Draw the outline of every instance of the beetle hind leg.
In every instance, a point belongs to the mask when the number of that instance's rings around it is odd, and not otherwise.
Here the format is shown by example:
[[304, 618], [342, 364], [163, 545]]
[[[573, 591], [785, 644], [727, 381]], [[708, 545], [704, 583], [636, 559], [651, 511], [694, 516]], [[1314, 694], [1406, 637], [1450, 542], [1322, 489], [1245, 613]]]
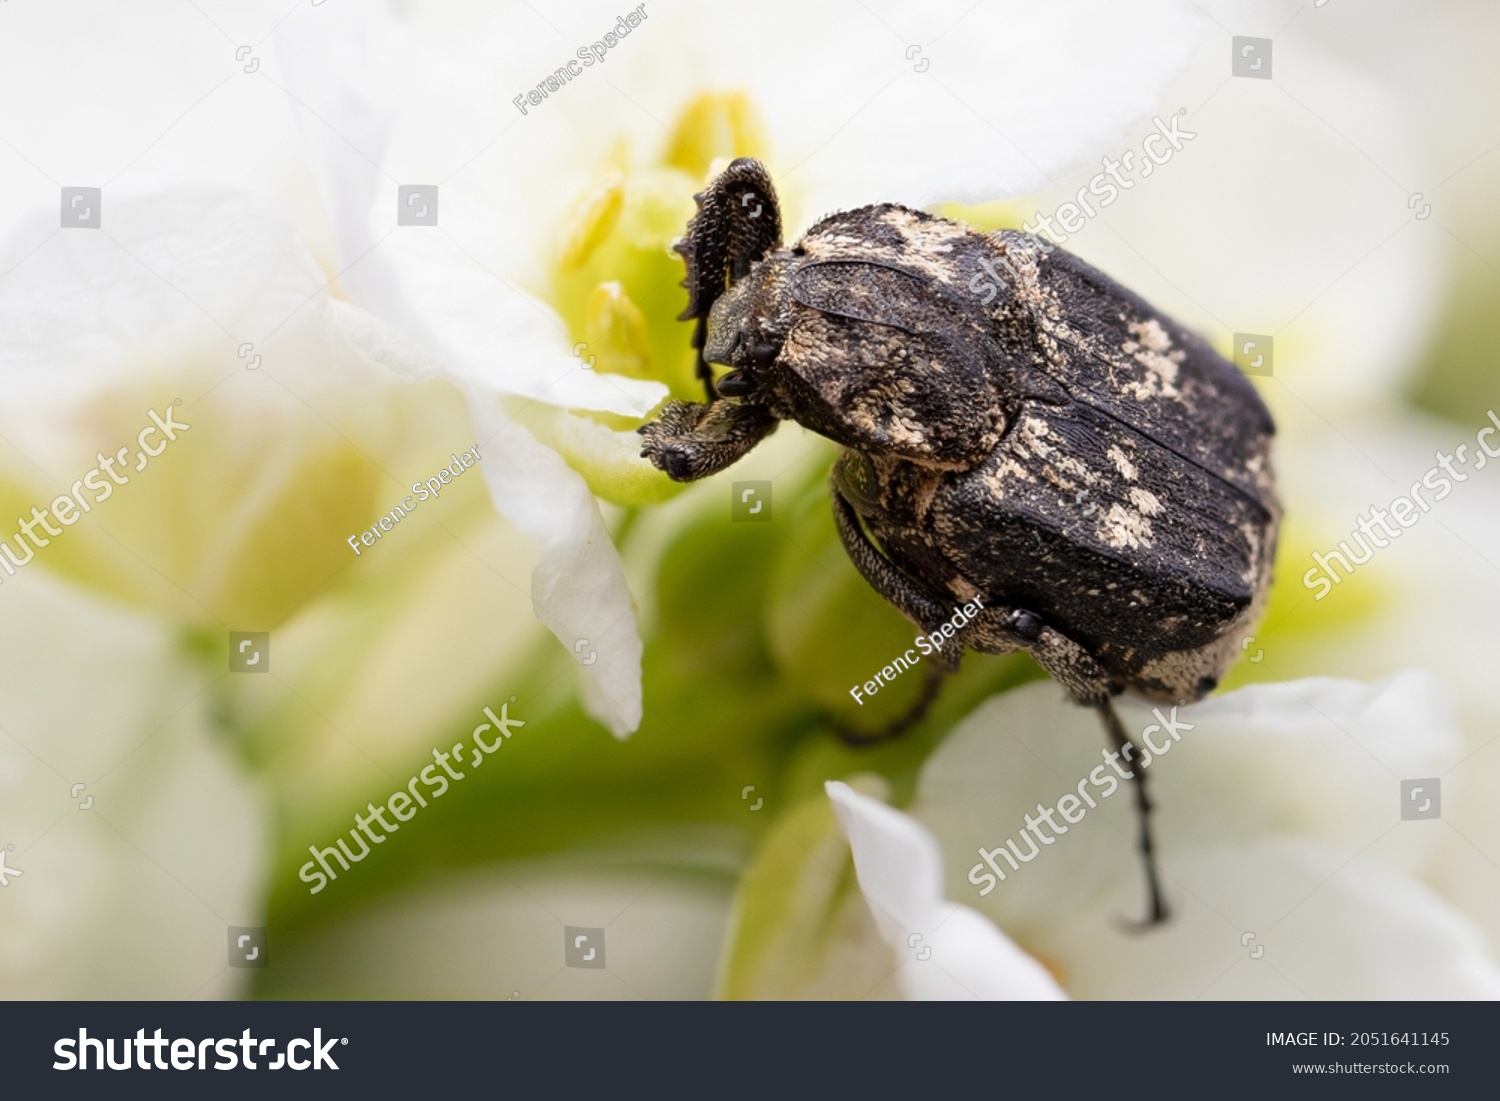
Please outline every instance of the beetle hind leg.
[[[1150, 910], [1148, 916], [1137, 928], [1145, 929], [1163, 923], [1169, 915], [1160, 884], [1151, 820], [1153, 805], [1148, 791], [1144, 768], [1138, 764], [1131, 770], [1138, 824], [1138, 848], [1143, 862], [1148, 890]], [[1135, 748], [1110, 700], [1106, 699], [1092, 705], [1098, 710], [1114, 751], [1134, 764]]]
[[1139, 827], [1138, 846], [1143, 862], [1149, 895], [1149, 916], [1138, 926], [1144, 929], [1160, 924], [1169, 916], [1160, 884], [1151, 819], [1152, 804], [1143, 767], [1135, 763], [1140, 757], [1111, 702], [1116, 688], [1107, 672], [1087, 649], [1055, 629], [1045, 625], [1038, 615], [1022, 609], [989, 609], [991, 615], [972, 625], [988, 639], [1003, 642], [1010, 638], [1028, 650], [1039, 665], [1062, 685], [1076, 702], [1098, 711], [1113, 751], [1135, 766], [1130, 770]]

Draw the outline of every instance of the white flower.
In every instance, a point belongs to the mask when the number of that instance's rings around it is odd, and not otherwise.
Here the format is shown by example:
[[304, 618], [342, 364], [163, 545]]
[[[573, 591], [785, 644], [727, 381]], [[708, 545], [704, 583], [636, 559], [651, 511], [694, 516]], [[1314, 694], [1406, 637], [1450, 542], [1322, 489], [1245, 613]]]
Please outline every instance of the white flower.
[[987, 919], [969, 907], [943, 900], [941, 852], [931, 834], [913, 819], [839, 782], [828, 782], [827, 790], [849, 842], [860, 886], [882, 936], [902, 961], [898, 981], [911, 999], [982, 998], [1020, 1000], [1049, 1000], [1065, 997], [1043, 966], [1020, 950]]
[[[624, 572], [586, 483], [516, 421], [532, 403], [640, 417], [667, 392], [658, 384], [585, 370], [557, 304], [548, 301], [560, 240], [589, 238], [602, 206], [580, 216], [577, 197], [598, 191], [601, 167], [665, 142], [667, 124], [714, 88], [742, 88], [779, 154], [771, 161], [793, 209], [816, 215], [838, 204], [894, 199], [919, 204], [941, 198], [990, 198], [1030, 190], [1141, 115], [1179, 62], [1200, 21], [1179, 6], [1159, 4], [1126, 13], [1109, 4], [1079, 3], [1039, 11], [1017, 1], [955, 18], [772, 4], [739, 9], [652, 11], [599, 65], [582, 68], [523, 115], [512, 102], [614, 25], [619, 11], [601, 1], [548, 15], [567, 28], [543, 22], [523, 3], [460, 17], [434, 10], [403, 26], [363, 11], [305, 13], [277, 30], [277, 52], [320, 179], [336, 243], [339, 278], [358, 302], [426, 351], [434, 367], [465, 386], [488, 451], [483, 466], [497, 508], [537, 542], [543, 557], [532, 586], [536, 613], [571, 653], [585, 638], [598, 659], [585, 668], [591, 713], [621, 737], [640, 721], [640, 642]], [[395, 229], [398, 187], [425, 181], [440, 186], [436, 227]], [[687, 147], [680, 158], [706, 168], [710, 153]], [[920, 62], [906, 47], [928, 42]]]
[[229, 927], [263, 925], [262, 880], [268, 863], [270, 820], [260, 794], [215, 729], [206, 676], [177, 646], [174, 631], [38, 573], [24, 585], [3, 585], [5, 631], [0, 634], [0, 710], [5, 716], [0, 732], [0, 848], [7, 867], [21, 870], [0, 893], [0, 998], [57, 998], [186, 999], [242, 995], [254, 971], [229, 967]]
[[[111, 186], [105, 232], [57, 232], [55, 204], [17, 216], [0, 248], [0, 262], [12, 275], [0, 283], [0, 433], [0, 496], [15, 517], [38, 505], [65, 523], [55, 501], [71, 493], [91, 507], [32, 548], [12, 527], [0, 534], [21, 566], [1, 572], [4, 731], [0, 743], [7, 862], [24, 872], [6, 888], [0, 930], [0, 986], [8, 997], [191, 997], [242, 994], [253, 971], [228, 968], [228, 929], [262, 925], [270, 814], [224, 727], [223, 655], [228, 631], [276, 628], [336, 579], [353, 557], [343, 539], [365, 525], [374, 498], [390, 492], [385, 472], [409, 446], [402, 415], [465, 428], [463, 404], [404, 386], [363, 354], [356, 337], [370, 329], [347, 305], [330, 302], [319, 271], [275, 205], [216, 178], [175, 173], [168, 184], [145, 175]], [[175, 424], [175, 438], [138, 439], [155, 412]], [[129, 449], [109, 478], [99, 477], [97, 455]], [[256, 361], [236, 353], [251, 333]]]
[[[966, 13], [958, 25], [917, 13], [805, 12], [795, 5], [656, 14], [600, 68], [529, 116], [512, 115], [514, 91], [535, 85], [548, 40], [566, 57], [615, 21], [600, 5], [554, 36], [528, 4], [505, 5], [480, 24], [434, 5], [404, 27], [365, 11], [363, 33], [332, 5], [294, 11], [251, 75], [228, 40], [186, 65], [164, 18], [108, 17], [30, 74], [29, 92], [50, 107], [6, 131], [11, 150], [31, 164], [3, 181], [5, 228], [0, 264], [0, 496], [42, 504], [93, 466], [96, 449], [132, 438], [147, 410], [180, 396], [191, 431], [27, 570], [56, 572], [166, 620], [196, 647], [230, 627], [277, 626], [337, 582], [351, 559], [344, 538], [386, 502], [435, 439], [462, 451], [480, 433], [494, 504], [540, 544], [533, 603], [567, 650], [590, 639], [593, 713], [620, 735], [635, 727], [641, 707], [635, 608], [593, 494], [536, 433], [536, 404], [639, 417], [664, 390], [650, 381], [582, 372], [550, 285], [573, 208], [624, 139], [626, 165], [652, 164], [665, 125], [715, 88], [736, 87], [765, 121], [792, 228], [840, 203], [986, 197], [1030, 189], [1144, 113], [1181, 58], [1199, 17], [1175, 4], [1122, 13], [1102, 2], [1045, 9], [1010, 3]], [[90, 811], [70, 810], [55, 831], [74, 831], [110, 806], [134, 809], [118, 834], [157, 858], [214, 918], [184, 917], [173, 896], [147, 895], [108, 833], [87, 836], [67, 856], [49, 857], [45, 835], [15, 860], [28, 873], [8, 890], [48, 905], [44, 913], [23, 909], [6, 942], [27, 959], [57, 960], [57, 929], [109, 947], [95, 916], [121, 914], [121, 939], [150, 923], [194, 950], [151, 980], [89, 952], [53, 986], [13, 971], [16, 990], [183, 994], [205, 959], [223, 960], [222, 923], [255, 925], [263, 824], [220, 746], [205, 745], [207, 701], [189, 706], [129, 760]], [[49, 659], [98, 632], [111, 641], [91, 693], [114, 707], [95, 739], [35, 722], [68, 750], [126, 748], [158, 715], [127, 690], [160, 682], [172, 700], [204, 674], [164, 648], [168, 627], [130, 621], [130, 631], [104, 631], [84, 618], [54, 620], [62, 642], [41, 651]], [[366, 650], [323, 650], [307, 640], [354, 640], [369, 621], [325, 601], [286, 635], [324, 660], [304, 663], [314, 680], [344, 685]], [[57, 231], [56, 176], [104, 188], [104, 231]], [[37, 715], [74, 684], [49, 660], [36, 676], [6, 684], [15, 714]], [[441, 228], [393, 227], [399, 184], [439, 183]], [[114, 53], [130, 50], [150, 94], [94, 95]], [[684, 201], [713, 156], [688, 149], [674, 165], [670, 191]], [[55, 588], [45, 573], [5, 578], [0, 598], [19, 606]], [[4, 642], [21, 656], [49, 635], [8, 614]], [[179, 845], [212, 844], [230, 865], [184, 870]], [[313, 174], [288, 148], [288, 117], [310, 131]], [[45, 791], [11, 746], [4, 781]], [[446, 694], [411, 691], [410, 711], [445, 708]], [[316, 768], [296, 779], [291, 801], [324, 781]], [[43, 801], [19, 820], [30, 832], [52, 805]], [[331, 245], [317, 240], [315, 206], [329, 218]], [[208, 38], [217, 33], [203, 12], [182, 12]], [[931, 73], [908, 53], [908, 37], [923, 43]], [[193, 807], [192, 829], [171, 820], [177, 807]], [[306, 191], [312, 177], [324, 187], [320, 205]], [[40, 7], [9, 19], [47, 21]], [[456, 386], [412, 384], [440, 375]]]
[[[53, 206], [25, 211], [0, 244], [0, 265], [13, 272], [0, 286], [0, 431], [11, 446], [0, 452], [0, 490], [22, 515], [70, 493], [91, 507], [8, 582], [23, 585], [29, 572], [48, 568], [177, 622], [212, 629], [262, 630], [279, 624], [356, 560], [346, 538], [367, 526], [370, 514], [410, 490], [394, 477], [418, 450], [402, 422], [467, 433], [460, 402], [403, 382], [367, 354], [383, 345], [359, 312], [329, 299], [323, 277], [275, 204], [213, 176], [175, 173], [168, 178], [132, 178], [111, 187], [106, 231], [57, 231]], [[138, 435], [170, 409], [176, 440], [146, 437], [161, 453], [145, 456]], [[122, 446], [123, 464], [108, 495], [98, 489], [100, 460]]]
[[[1132, 703], [1120, 707], [1126, 729], [1166, 750], [1148, 762], [1161, 867], [1174, 916], [1167, 925], [1142, 933], [1125, 927], [1145, 906], [1130, 793], [1121, 781], [1110, 789], [1096, 716], [1065, 701], [1055, 684], [1037, 683], [993, 699], [961, 723], [925, 764], [909, 815], [939, 839], [950, 899], [986, 914], [1027, 952], [1045, 960], [1072, 996], [1099, 998], [1171, 997], [1451, 998], [1500, 996], [1500, 975], [1481, 934], [1421, 880], [1442, 838], [1442, 822], [1402, 820], [1401, 781], [1435, 778], [1456, 760], [1459, 745], [1441, 688], [1426, 674], [1408, 673], [1374, 686], [1322, 679], [1252, 687], [1164, 716]], [[866, 846], [859, 879], [873, 907], [929, 907], [934, 885], [891, 831]]]

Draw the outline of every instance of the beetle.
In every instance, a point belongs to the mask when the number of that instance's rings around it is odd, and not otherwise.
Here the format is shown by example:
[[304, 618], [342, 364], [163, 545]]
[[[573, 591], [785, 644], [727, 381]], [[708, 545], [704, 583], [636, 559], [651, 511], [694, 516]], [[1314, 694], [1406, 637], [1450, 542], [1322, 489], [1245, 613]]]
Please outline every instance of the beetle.
[[[725, 469], [788, 419], [841, 445], [831, 476], [833, 512], [843, 547], [866, 581], [906, 617], [930, 633], [978, 597], [983, 605], [929, 670], [921, 697], [907, 716], [860, 741], [893, 735], [920, 719], [965, 648], [994, 654], [1024, 650], [1079, 703], [1098, 711], [1113, 749], [1132, 761], [1136, 750], [1110, 701], [1123, 692], [1180, 705], [1214, 690], [1265, 606], [1280, 514], [1271, 462], [1272, 419], [1250, 382], [1200, 338], [1083, 261], [1028, 233], [988, 232], [889, 202], [829, 215], [786, 249], [775, 192], [764, 164], [740, 157], [696, 197], [697, 210], [676, 248], [686, 263], [687, 308], [707, 403], [670, 402], [641, 431], [643, 456], [678, 482], [697, 480]], [[1144, 772], [1132, 768], [1152, 925], [1168, 914], [1157, 876]]]

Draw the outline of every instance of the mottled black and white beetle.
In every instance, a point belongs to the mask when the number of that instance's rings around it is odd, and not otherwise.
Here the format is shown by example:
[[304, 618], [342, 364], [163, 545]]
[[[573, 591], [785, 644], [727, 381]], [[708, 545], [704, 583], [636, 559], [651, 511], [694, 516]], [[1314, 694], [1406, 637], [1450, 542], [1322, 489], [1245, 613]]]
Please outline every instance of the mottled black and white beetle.
[[[679, 482], [704, 478], [740, 459], [783, 420], [792, 420], [842, 445], [831, 475], [834, 513], [843, 544], [861, 575], [889, 602], [927, 632], [953, 617], [955, 607], [982, 596], [983, 611], [959, 630], [949, 665], [933, 664], [919, 707], [876, 738], [902, 730], [922, 714], [964, 647], [995, 654], [1024, 649], [1081, 704], [1098, 709], [1115, 750], [1135, 755], [1110, 698], [1127, 690], [1161, 703], [1194, 701], [1215, 688], [1262, 609], [1269, 584], [1279, 513], [1269, 455], [1274, 424], [1251, 384], [1205, 342], [1077, 258], [1019, 231], [988, 232], [889, 203], [825, 217], [791, 248], [783, 248], [776, 195], [763, 164], [744, 158], [733, 161], [702, 194], [679, 249], [687, 266], [688, 309], [708, 404], [672, 402], [642, 431], [644, 456]], [[1166, 915], [1155, 867], [1143, 770], [1135, 768], [1136, 792], [1153, 923]], [[715, 382], [708, 364], [732, 368]]]

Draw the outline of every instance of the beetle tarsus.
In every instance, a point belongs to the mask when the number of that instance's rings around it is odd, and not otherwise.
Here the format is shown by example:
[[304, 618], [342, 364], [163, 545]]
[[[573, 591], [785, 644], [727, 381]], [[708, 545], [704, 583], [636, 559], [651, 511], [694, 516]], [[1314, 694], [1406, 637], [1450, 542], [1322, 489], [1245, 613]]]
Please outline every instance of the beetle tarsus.
[[778, 426], [779, 420], [763, 407], [739, 401], [717, 401], [707, 404], [673, 401], [664, 406], [657, 419], [637, 429], [642, 438], [641, 456], [679, 482], [694, 481], [717, 473], [740, 459]]
[[[1163, 896], [1155, 855], [1155, 848], [1150, 816], [1153, 806], [1147, 788], [1147, 783], [1143, 768], [1137, 765], [1131, 769], [1137, 815], [1139, 824], [1138, 847], [1143, 861], [1149, 896], [1149, 915], [1144, 921], [1132, 924], [1132, 928], [1143, 931], [1163, 923], [1170, 915]], [[1106, 698], [1092, 704], [1100, 715], [1113, 750], [1134, 764], [1136, 748], [1128, 736], [1110, 700]]]

